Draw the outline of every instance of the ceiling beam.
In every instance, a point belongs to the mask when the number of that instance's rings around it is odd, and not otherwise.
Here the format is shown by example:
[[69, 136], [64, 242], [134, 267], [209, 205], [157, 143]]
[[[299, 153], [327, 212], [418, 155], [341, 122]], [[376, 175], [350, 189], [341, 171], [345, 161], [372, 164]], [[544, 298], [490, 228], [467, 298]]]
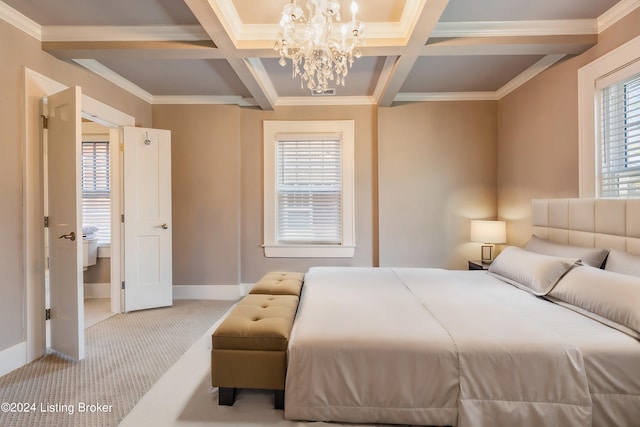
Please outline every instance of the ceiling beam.
[[[427, 0], [420, 13], [413, 27], [413, 31], [403, 52], [395, 62], [392, 72], [388, 76], [387, 82], [382, 85], [386, 88], [380, 99], [379, 105], [383, 107], [390, 106], [396, 97], [410, 72], [418, 57], [420, 49], [424, 46], [439, 20], [447, 5], [449, 0]], [[382, 83], [378, 82], [378, 86]]]
[[192, 41], [188, 42], [180, 41], [107, 41], [96, 42], [86, 41], [82, 42], [76, 41], [42, 42], [42, 49], [47, 52], [61, 59], [96, 59], [102, 54], [116, 54], [121, 58], [168, 59], [225, 59], [224, 55], [210, 40], [205, 41]]
[[41, 30], [41, 41], [45, 42], [64, 41], [164, 41], [168, 40], [177, 41], [192, 41], [207, 40], [207, 35], [199, 25], [191, 25], [177, 26], [171, 25], [131, 26], [93, 25], [88, 26], [82, 25], [66, 25], [58, 26], [53, 25], [49, 26], [43, 26]]
[[598, 39], [598, 35], [555, 35], [553, 36], [508, 36], [476, 37], [436, 38], [429, 39], [429, 43], [420, 48], [419, 56], [482, 55], [537, 55], [560, 54], [578, 54], [582, 53], [596, 44]]
[[[61, 59], [98, 61], [114, 53], [125, 59], [225, 59], [262, 109], [270, 110], [279, 105], [277, 93], [261, 59], [279, 56], [272, 48], [270, 34], [276, 24], [262, 25], [244, 25], [240, 20], [233, 25], [221, 15], [221, 7], [232, 3], [222, 3], [218, 0], [183, 0], [202, 25], [166, 26], [52, 26], [37, 27], [43, 50]], [[410, 14], [405, 8], [403, 26], [397, 27], [406, 31], [406, 36], [400, 37], [400, 30], [382, 32], [386, 24], [370, 23], [367, 28], [368, 41], [361, 49], [365, 56], [386, 57], [372, 97], [381, 106], [391, 106], [418, 58], [422, 56], [505, 55], [538, 55], [546, 57], [541, 64], [568, 55], [580, 54], [597, 43], [600, 19], [554, 21], [438, 22], [449, 0], [406, 0], [411, 3]], [[516, 78], [512, 84], [505, 85], [504, 91], [522, 80]], [[238, 38], [237, 34], [254, 36], [250, 39]], [[255, 33], [260, 28], [270, 30]], [[536, 68], [522, 75], [530, 75]]]
[[383, 96], [386, 92], [388, 88], [388, 84], [391, 82], [394, 71], [398, 60], [398, 56], [387, 56], [380, 74], [373, 96], [377, 104], [379, 104]]
[[275, 90], [272, 91], [264, 85], [270, 85], [272, 82], [265, 82], [258, 79], [259, 73], [254, 70], [251, 63], [239, 55], [237, 50], [224, 27], [216, 14], [208, 0], [184, 0], [185, 2], [211, 39], [227, 59], [230, 65], [260, 107], [264, 110], [273, 110], [277, 99], [272, 98]]

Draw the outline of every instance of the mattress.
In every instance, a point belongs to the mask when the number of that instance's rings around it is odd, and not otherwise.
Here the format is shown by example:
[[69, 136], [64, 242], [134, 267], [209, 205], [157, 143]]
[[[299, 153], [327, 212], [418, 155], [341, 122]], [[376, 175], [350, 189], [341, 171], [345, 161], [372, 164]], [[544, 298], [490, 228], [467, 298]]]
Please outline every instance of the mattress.
[[338, 268], [320, 267], [310, 269], [306, 276], [297, 316], [290, 338], [285, 404], [285, 419], [302, 420], [430, 425], [475, 426], [515, 425], [526, 426], [552, 425], [575, 426], [633, 425], [640, 417], [640, 343], [634, 339], [577, 313], [525, 292], [479, 271], [455, 271], [409, 268]]

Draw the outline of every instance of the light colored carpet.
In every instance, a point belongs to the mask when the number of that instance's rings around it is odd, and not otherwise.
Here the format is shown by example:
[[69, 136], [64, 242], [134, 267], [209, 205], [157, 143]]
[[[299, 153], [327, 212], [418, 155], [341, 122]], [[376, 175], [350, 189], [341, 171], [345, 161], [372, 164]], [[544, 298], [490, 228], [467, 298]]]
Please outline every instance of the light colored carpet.
[[[0, 401], [19, 404], [19, 412], [0, 411], [0, 426], [116, 426], [162, 375], [233, 305], [233, 301], [191, 301], [176, 300], [173, 307], [154, 309], [116, 315], [87, 329], [85, 333], [86, 358], [78, 363], [56, 354], [51, 354], [0, 378]], [[106, 411], [100, 412], [97, 407], [83, 407], [83, 404], [92, 405], [99, 404]], [[180, 387], [171, 391], [176, 395], [183, 394]], [[151, 425], [145, 422], [137, 426]]]
[[[119, 427], [136, 427], [143, 426], [166, 427], [257, 427], [261, 426], [278, 427], [317, 426], [346, 426], [345, 424], [317, 422], [297, 422], [284, 420], [283, 411], [274, 409], [273, 392], [243, 389], [238, 393], [234, 406], [219, 406], [217, 389], [210, 386], [210, 364], [211, 336], [218, 323], [208, 330], [152, 388], [139, 402], [122, 422]], [[347, 425], [353, 427], [354, 423]]]

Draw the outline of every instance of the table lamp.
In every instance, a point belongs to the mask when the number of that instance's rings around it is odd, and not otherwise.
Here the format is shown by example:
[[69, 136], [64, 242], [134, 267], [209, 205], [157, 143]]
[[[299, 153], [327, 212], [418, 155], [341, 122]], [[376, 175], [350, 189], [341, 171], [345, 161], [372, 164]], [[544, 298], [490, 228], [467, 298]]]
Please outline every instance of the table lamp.
[[481, 247], [481, 262], [486, 263], [491, 263], [493, 260], [493, 250], [494, 244], [499, 244], [506, 243], [506, 225], [505, 221], [497, 221], [471, 220], [470, 238], [472, 242], [484, 243]]

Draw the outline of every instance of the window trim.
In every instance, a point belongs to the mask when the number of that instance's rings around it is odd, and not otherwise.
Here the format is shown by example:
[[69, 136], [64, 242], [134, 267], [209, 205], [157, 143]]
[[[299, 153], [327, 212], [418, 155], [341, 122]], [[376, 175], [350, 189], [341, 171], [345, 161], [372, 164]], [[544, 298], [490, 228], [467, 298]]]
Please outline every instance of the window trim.
[[[331, 121], [273, 121], [265, 120], [263, 124], [264, 140], [264, 208], [263, 216], [264, 250], [265, 257], [318, 258], [330, 257], [335, 258], [350, 258], [354, 256], [355, 250], [355, 229], [354, 190], [355, 186], [354, 171], [354, 134], [355, 124], [353, 120]], [[342, 243], [338, 245], [288, 244], [284, 245], [277, 242], [276, 169], [276, 139], [278, 134], [341, 134], [342, 140]]]
[[620, 72], [629, 73], [628, 67], [636, 67], [640, 65], [640, 58], [638, 54], [640, 50], [640, 35], [588, 64], [578, 70], [578, 84], [579, 156], [579, 197], [601, 197], [599, 193], [599, 180], [600, 174], [599, 167], [600, 145], [599, 116], [600, 112], [598, 99], [599, 95], [597, 88], [599, 81], [615, 73]]
[[[640, 96], [640, 60], [598, 81], [597, 85], [599, 113], [609, 113], [599, 118], [599, 128], [598, 137], [600, 144], [600, 149], [598, 153], [598, 163], [597, 177], [598, 193], [603, 197], [638, 197], [638, 189], [637, 182], [640, 175], [639, 156], [640, 140], [638, 131]], [[618, 136], [604, 140], [612, 131]], [[609, 87], [608, 98], [604, 97], [603, 91]], [[626, 87], [633, 87], [631, 94], [626, 92]], [[628, 102], [632, 102], [633, 108], [630, 112]], [[609, 159], [605, 169], [605, 154]], [[611, 114], [615, 115], [613, 120], [604, 120], [611, 119]], [[631, 183], [629, 188], [624, 182]], [[615, 127], [611, 127], [612, 122]], [[610, 182], [615, 179], [615, 183]]]

